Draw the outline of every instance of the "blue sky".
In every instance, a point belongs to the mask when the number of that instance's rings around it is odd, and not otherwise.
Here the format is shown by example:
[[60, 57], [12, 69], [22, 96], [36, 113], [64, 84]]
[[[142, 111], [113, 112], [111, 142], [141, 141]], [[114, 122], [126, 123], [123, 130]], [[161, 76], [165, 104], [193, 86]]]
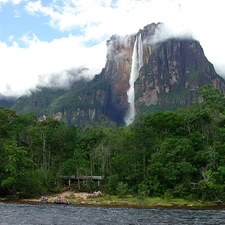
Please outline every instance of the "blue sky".
[[0, 74], [1, 78], [0, 87], [0, 93], [6, 96], [19, 96], [27, 93], [38, 85], [48, 86], [52, 85], [52, 79], [57, 77], [57, 81], [53, 85], [60, 86], [69, 86], [71, 80], [77, 73], [75, 72], [81, 68], [88, 68], [82, 75], [92, 78], [95, 74], [99, 73], [105, 64], [106, 56], [106, 41], [112, 35], [117, 34], [122, 35], [135, 33], [146, 25], [155, 22], [164, 22], [168, 29], [168, 35], [183, 36], [190, 34], [200, 42], [208, 59], [213, 63], [217, 71], [220, 75], [225, 76], [225, 60], [223, 55], [225, 51], [225, 47], [224, 43], [225, 37], [224, 25], [225, 17], [224, 9], [225, 4], [225, 0], [36, 0], [32, 1], [26, 0], [0, 0]]

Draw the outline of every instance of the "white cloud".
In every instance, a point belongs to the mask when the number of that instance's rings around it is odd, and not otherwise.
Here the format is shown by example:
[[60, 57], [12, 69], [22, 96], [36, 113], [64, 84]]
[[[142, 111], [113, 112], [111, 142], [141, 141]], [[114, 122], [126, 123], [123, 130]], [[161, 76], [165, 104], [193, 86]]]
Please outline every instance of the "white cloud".
[[36, 12], [42, 12], [43, 7], [40, 0], [39, 0], [35, 2], [28, 2], [26, 6], [25, 5], [25, 10], [29, 13], [34, 15]]
[[8, 3], [10, 3], [14, 5], [18, 5], [19, 4], [23, 1], [25, 0], [0, 0], [0, 13], [2, 10], [2, 6]]
[[11, 34], [8, 38], [8, 41], [11, 41], [9, 42], [13, 41], [14, 36], [12, 35]]
[[11, 0], [12, 3], [16, 5], [21, 3], [23, 0]]
[[[8, 96], [9, 95], [19, 95], [27, 93], [28, 90], [34, 88], [38, 85], [48, 86], [48, 83], [43, 83], [50, 81], [52, 76], [60, 78], [61, 82], [67, 82], [67, 78], [70, 79], [71, 74], [66, 71], [84, 68], [88, 68], [90, 69], [83, 72], [83, 76], [91, 77], [100, 72], [100, 68], [104, 68], [105, 50], [105, 43], [100, 43], [100, 44], [88, 49], [83, 46], [81, 37], [76, 37], [72, 36], [65, 38], [53, 40], [51, 43], [39, 41], [36, 36], [31, 37], [24, 36], [23, 39], [29, 47], [25, 48], [20, 48], [16, 42], [10, 47], [0, 41], [0, 61], [5, 63], [1, 63], [0, 71], [2, 75], [0, 86], [1, 94]], [[100, 56], [96, 58], [96, 52], [98, 52]], [[62, 87], [63, 83], [61, 83]]]
[[11, 3], [16, 5], [21, 3], [21, 2], [25, 0], [0, 0], [0, 6], [2, 4]]
[[[167, 27], [166, 31], [168, 36], [188, 36], [193, 35], [201, 44], [207, 57], [215, 66], [218, 73], [225, 76], [225, 63], [223, 55], [225, 51], [225, 33], [223, 30], [225, 18], [224, 9], [224, 0], [114, 0], [76, 0], [28, 1], [26, 0], [24, 10], [32, 16], [45, 17], [50, 27], [57, 30], [71, 32], [70, 36], [60, 39], [56, 39], [48, 43], [40, 40], [38, 36], [31, 31], [20, 38], [27, 47], [22, 49], [16, 40], [12, 35], [13, 46], [8, 46], [4, 43], [0, 41], [0, 58], [1, 62], [0, 73], [5, 75], [4, 80], [1, 80], [0, 88], [0, 92], [7, 94], [20, 94], [29, 89], [34, 87], [42, 81], [47, 82], [51, 80], [51, 76], [58, 74], [60, 82], [66, 82], [64, 78], [72, 75], [67, 70], [87, 67], [91, 69], [84, 72], [92, 76], [96, 73], [100, 72], [105, 63], [106, 49], [105, 45], [106, 41], [111, 35], [116, 34], [122, 35], [135, 33], [140, 29], [153, 22], [161, 22], [165, 23]], [[22, 0], [0, 0], [0, 6], [10, 2], [16, 4], [22, 3]], [[90, 48], [85, 46], [91, 41], [93, 43], [101, 43]]]

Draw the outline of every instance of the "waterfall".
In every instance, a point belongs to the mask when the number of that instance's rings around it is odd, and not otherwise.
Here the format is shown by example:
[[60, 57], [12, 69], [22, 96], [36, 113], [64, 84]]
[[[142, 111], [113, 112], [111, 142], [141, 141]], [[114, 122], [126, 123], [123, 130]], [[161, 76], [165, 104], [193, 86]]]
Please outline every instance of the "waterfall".
[[128, 125], [132, 123], [135, 115], [135, 95], [134, 84], [137, 79], [139, 75], [139, 71], [140, 69], [143, 65], [143, 50], [141, 34], [138, 36], [136, 36], [132, 57], [132, 63], [130, 76], [129, 83], [130, 87], [127, 92], [129, 107], [126, 115], [124, 119], [124, 120], [127, 126]]

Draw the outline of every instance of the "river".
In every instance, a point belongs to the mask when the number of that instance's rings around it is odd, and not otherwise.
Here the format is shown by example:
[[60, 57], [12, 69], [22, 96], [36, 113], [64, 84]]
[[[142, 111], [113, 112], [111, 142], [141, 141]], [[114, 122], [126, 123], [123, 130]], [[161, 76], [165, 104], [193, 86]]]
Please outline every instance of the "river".
[[0, 203], [0, 225], [19, 225], [23, 224], [34, 225], [68, 225], [72, 224], [87, 225], [117, 225], [121, 224], [128, 225], [171, 225], [183, 225], [187, 224], [194, 225], [194, 224], [199, 225], [203, 224], [206, 225], [210, 225], [225, 224], [225, 209], [220, 209], [216, 210], [210, 209], [185, 209], [151, 208], [136, 208], [114, 207], [81, 206], [67, 205], [41, 204], [26, 204], [4, 203]]

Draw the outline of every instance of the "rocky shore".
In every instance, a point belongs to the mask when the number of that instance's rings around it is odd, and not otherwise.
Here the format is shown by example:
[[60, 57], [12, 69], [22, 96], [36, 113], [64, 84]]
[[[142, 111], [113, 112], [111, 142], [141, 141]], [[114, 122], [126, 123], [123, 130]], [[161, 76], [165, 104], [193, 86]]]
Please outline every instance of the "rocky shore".
[[[66, 191], [58, 194], [47, 196], [48, 200], [48, 204], [54, 204], [54, 199], [66, 199], [70, 201], [71, 205], [97, 206], [107, 206], [114, 207], [112, 206], [119, 207], [117, 206], [124, 207], [141, 207], [174, 208], [190, 208], [195, 209], [195, 208], [199, 209], [200, 208], [204, 209], [208, 208], [213, 209], [225, 209], [225, 204], [216, 202], [201, 202], [203, 201], [188, 202], [184, 200], [178, 199], [172, 199], [168, 200], [157, 198], [150, 198], [142, 199], [125, 197], [127, 198], [114, 198], [111, 196], [104, 195], [100, 192], [89, 193], [83, 192], [78, 193], [70, 191]], [[25, 204], [41, 204], [41, 195], [39, 199], [9, 199], [4, 199], [0, 200], [0, 202], [14, 203]]]

